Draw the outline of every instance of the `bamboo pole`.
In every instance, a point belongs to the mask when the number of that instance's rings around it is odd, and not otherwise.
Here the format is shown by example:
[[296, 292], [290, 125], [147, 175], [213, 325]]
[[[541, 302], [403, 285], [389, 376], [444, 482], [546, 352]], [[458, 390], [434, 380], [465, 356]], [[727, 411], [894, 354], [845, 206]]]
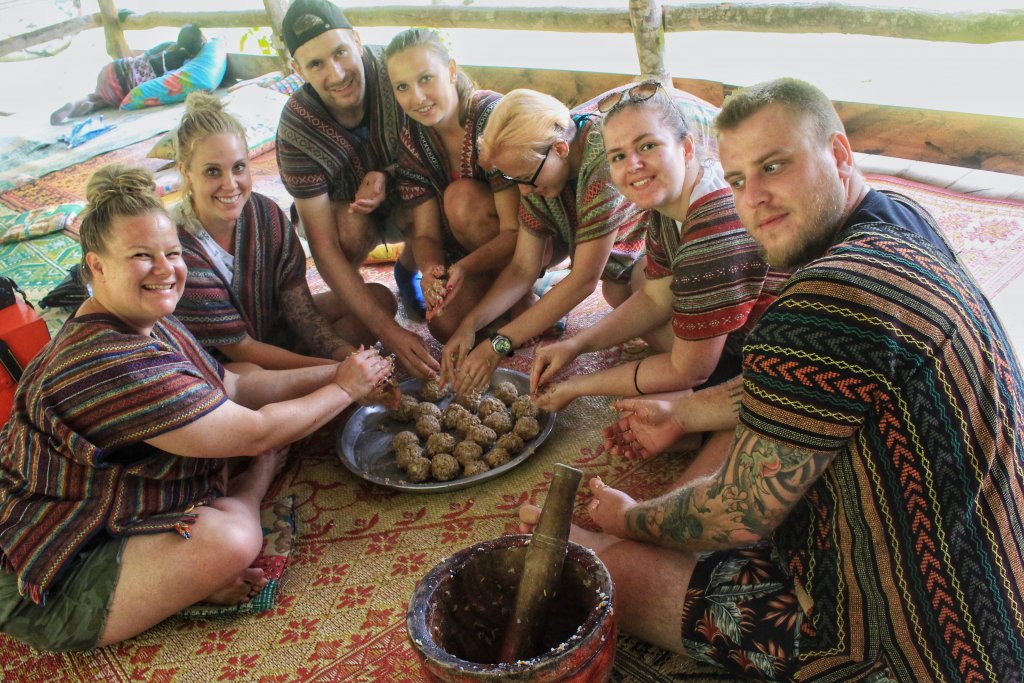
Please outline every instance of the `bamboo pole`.
[[264, 6], [266, 10], [272, 31], [272, 39], [274, 47], [286, 72], [290, 57], [289, 53], [281, 38], [283, 19], [287, 10], [287, 4], [286, 0], [264, 0]]
[[101, 18], [104, 30], [107, 54], [114, 59], [128, 57], [132, 54], [124, 35], [118, 16], [118, 12], [113, 0], [98, 0]]
[[100, 14], [94, 13], [85, 16], [69, 19], [59, 23], [39, 28], [26, 33], [12, 36], [0, 40], [0, 57], [15, 52], [60, 38], [72, 37], [85, 30], [102, 26], [102, 20]]
[[673, 32], [717, 30], [783, 33], [836, 33], [923, 40], [934, 42], [956, 42], [979, 44], [1024, 40], [1024, 10], [946, 13], [922, 10], [890, 9], [832, 4], [824, 5], [736, 5], [722, 4], [675, 6], [665, 8], [665, 30]]
[[642, 79], [655, 79], [667, 85], [672, 81], [665, 64], [665, 40], [663, 20], [663, 12], [660, 0], [629, 0], [629, 11], [639, 62]]

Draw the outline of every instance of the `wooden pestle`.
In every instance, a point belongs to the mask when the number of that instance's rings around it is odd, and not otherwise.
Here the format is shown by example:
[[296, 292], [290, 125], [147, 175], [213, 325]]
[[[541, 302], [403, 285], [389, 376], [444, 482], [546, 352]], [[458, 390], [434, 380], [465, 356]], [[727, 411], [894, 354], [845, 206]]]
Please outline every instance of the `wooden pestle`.
[[582, 471], [556, 462], [550, 489], [526, 552], [514, 607], [501, 647], [499, 662], [512, 662], [537, 655], [551, 603], [561, 574], [567, 548], [575, 497], [582, 475]]

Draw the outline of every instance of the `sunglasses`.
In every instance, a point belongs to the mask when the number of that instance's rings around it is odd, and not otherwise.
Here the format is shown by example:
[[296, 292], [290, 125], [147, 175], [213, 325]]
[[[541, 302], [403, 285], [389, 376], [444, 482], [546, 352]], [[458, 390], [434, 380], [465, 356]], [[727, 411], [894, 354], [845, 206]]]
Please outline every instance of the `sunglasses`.
[[503, 178], [517, 184], [535, 188], [538, 186], [535, 183], [541, 172], [553, 146], [553, 144], [548, 146], [544, 153], [537, 169], [529, 180], [525, 180], [509, 176], [499, 170], [499, 175]]
[[630, 101], [635, 102], [643, 102], [653, 97], [661, 86], [660, 82], [651, 80], [643, 82], [627, 89], [613, 92], [598, 101], [597, 108], [600, 113], [606, 114], [623, 104]]

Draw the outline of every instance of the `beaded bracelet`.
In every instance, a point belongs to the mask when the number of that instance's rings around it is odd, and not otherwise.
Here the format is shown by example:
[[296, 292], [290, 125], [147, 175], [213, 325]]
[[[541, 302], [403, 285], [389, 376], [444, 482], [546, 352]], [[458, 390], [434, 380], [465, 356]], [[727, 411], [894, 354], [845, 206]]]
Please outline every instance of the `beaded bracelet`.
[[644, 359], [640, 359], [637, 363], [634, 370], [634, 375], [633, 379], [634, 383], [634, 387], [638, 395], [645, 395], [645, 393], [639, 388], [638, 383], [638, 377], [639, 369]]

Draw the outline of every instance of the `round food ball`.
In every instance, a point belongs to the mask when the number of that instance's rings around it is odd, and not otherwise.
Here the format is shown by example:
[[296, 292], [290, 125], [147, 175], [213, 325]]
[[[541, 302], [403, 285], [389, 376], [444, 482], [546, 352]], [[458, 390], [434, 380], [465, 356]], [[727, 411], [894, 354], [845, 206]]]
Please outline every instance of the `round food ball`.
[[455, 403], [451, 403], [442, 413], [442, 423], [445, 428], [449, 430], [455, 429], [459, 429], [460, 420], [471, 414], [465, 407]]
[[398, 466], [403, 470], [407, 470], [411, 464], [415, 459], [423, 457], [423, 448], [417, 444], [407, 444], [396, 450], [396, 461]]
[[540, 428], [537, 420], [533, 417], [528, 417], [524, 416], [519, 418], [516, 422], [513, 431], [525, 441], [528, 441], [536, 437], [540, 433]]
[[396, 452], [404, 446], [411, 445], [418, 445], [420, 441], [416, 433], [406, 430], [397, 433], [392, 439], [391, 446]]
[[518, 390], [515, 384], [509, 381], [502, 381], [495, 386], [493, 392], [494, 396], [506, 405], [511, 405], [518, 396]]
[[473, 441], [464, 440], [455, 446], [452, 452], [455, 458], [464, 466], [474, 460], [478, 460], [482, 457], [483, 449], [481, 445]]
[[496, 468], [507, 463], [511, 460], [511, 454], [503, 448], [497, 447], [487, 453], [483, 460], [492, 468]]
[[481, 394], [478, 392], [472, 392], [455, 395], [454, 402], [464, 407], [473, 412], [477, 411], [481, 398]]
[[517, 453], [524, 448], [524, 440], [519, 436], [513, 432], [509, 432], [500, 436], [496, 443], [496, 446], [504, 449], [513, 454]]
[[400, 400], [397, 406], [389, 411], [389, 416], [397, 421], [404, 422], [408, 422], [414, 419], [414, 410], [418, 404], [417, 398], [407, 395], [403, 395]]
[[452, 453], [456, 445], [456, 440], [453, 435], [443, 432], [439, 432], [431, 435], [427, 440], [426, 445], [426, 451], [429, 456], [433, 456], [442, 453]]
[[440, 386], [438, 377], [431, 377], [423, 382], [419, 394], [421, 401], [438, 402], [447, 395], [447, 391]]
[[505, 405], [499, 399], [492, 397], [488, 397], [481, 400], [477, 411], [478, 415], [483, 419], [496, 412], [505, 412]]
[[469, 477], [484, 473], [490, 469], [490, 466], [483, 460], [477, 459], [463, 465], [462, 477]]
[[433, 434], [439, 433], [442, 430], [438, 418], [430, 415], [426, 415], [419, 418], [416, 423], [416, 431], [419, 436], [425, 439], [429, 438]]
[[468, 433], [470, 431], [475, 427], [481, 425], [481, 420], [477, 415], [473, 414], [466, 410], [465, 414], [459, 418], [457, 425], [457, 429], [464, 434]]
[[499, 412], [496, 412], [489, 415], [483, 420], [483, 425], [495, 430], [496, 434], [501, 435], [510, 432], [513, 427], [512, 417], [503, 409]]
[[481, 424], [473, 427], [466, 433], [466, 439], [473, 441], [485, 448], [489, 448], [495, 443], [497, 436], [494, 430]]
[[511, 409], [515, 418], [530, 417], [535, 418], [539, 411], [536, 405], [529, 396], [520, 396], [512, 402]]
[[430, 459], [423, 457], [419, 457], [412, 460], [406, 470], [407, 478], [413, 483], [421, 483], [425, 482], [430, 478], [432, 463]]
[[432, 460], [431, 469], [431, 473], [436, 480], [441, 481], [448, 481], [455, 478], [460, 474], [462, 467], [454, 457], [448, 453], [442, 453], [434, 456]]
[[425, 402], [426, 401], [417, 403], [413, 410], [413, 414], [416, 420], [427, 415], [432, 416], [440, 420], [442, 413], [440, 408], [433, 403]]

